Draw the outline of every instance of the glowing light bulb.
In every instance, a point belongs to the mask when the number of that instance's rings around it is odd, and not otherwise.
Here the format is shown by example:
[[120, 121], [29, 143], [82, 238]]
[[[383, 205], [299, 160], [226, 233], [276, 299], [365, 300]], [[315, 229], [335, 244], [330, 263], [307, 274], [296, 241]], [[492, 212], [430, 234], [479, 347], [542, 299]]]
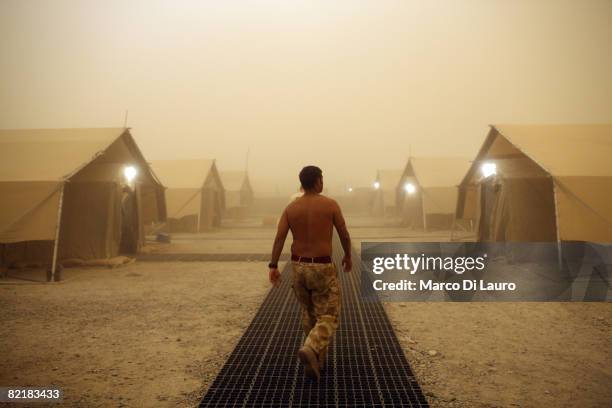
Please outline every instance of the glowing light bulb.
[[128, 183], [131, 183], [136, 177], [138, 172], [135, 166], [126, 166], [123, 171], [124, 175], [125, 178]]
[[497, 167], [495, 163], [490, 162], [486, 162], [481, 165], [481, 171], [484, 178], [487, 178], [496, 174], [497, 174]]

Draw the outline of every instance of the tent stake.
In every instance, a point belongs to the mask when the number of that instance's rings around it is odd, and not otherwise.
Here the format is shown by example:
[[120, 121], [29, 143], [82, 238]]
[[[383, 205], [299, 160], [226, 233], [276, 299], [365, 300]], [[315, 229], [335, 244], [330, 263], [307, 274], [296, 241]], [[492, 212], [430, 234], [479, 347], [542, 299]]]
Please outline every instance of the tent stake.
[[57, 260], [59, 239], [61, 220], [63, 204], [63, 198], [64, 192], [65, 182], [63, 182], [61, 187], [60, 192], [58, 207], [57, 223], [56, 228], [53, 254], [51, 270], [51, 282], [55, 281], [55, 279]]

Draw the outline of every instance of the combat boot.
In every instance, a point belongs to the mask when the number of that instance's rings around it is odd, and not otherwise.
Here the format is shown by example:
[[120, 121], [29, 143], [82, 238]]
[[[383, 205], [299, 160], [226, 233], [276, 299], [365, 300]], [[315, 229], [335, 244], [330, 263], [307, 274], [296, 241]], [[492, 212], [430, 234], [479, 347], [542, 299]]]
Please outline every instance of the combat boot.
[[305, 368], [305, 375], [310, 378], [314, 380], [318, 381], [320, 376], [319, 363], [318, 358], [316, 354], [311, 348], [307, 346], [303, 346], [298, 352], [298, 357], [300, 361], [301, 361]]

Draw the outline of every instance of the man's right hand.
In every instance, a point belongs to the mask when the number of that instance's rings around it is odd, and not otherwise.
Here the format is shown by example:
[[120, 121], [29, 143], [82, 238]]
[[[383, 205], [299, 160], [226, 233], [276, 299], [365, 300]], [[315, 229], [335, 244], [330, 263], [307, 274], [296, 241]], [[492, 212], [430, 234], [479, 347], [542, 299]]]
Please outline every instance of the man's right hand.
[[349, 257], [345, 256], [342, 261], [342, 265], [344, 269], [345, 272], [350, 272], [352, 269], [352, 261], [351, 257]]

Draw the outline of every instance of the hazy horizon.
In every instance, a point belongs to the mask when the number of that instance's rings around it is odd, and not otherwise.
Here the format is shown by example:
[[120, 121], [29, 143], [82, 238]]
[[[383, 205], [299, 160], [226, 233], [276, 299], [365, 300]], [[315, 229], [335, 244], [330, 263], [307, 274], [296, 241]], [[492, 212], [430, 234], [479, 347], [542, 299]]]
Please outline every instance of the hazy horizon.
[[401, 168], [409, 155], [474, 156], [491, 123], [545, 123], [612, 122], [612, 1], [357, 1], [250, 1], [6, 1], [0, 2], [0, 128], [123, 127], [125, 111], [129, 110], [128, 124], [147, 159], [215, 158], [220, 171], [244, 169], [248, 149], [250, 175], [265, 190], [293, 191], [297, 185], [297, 171], [307, 163], [321, 166], [329, 188], [370, 185], [378, 168]]

